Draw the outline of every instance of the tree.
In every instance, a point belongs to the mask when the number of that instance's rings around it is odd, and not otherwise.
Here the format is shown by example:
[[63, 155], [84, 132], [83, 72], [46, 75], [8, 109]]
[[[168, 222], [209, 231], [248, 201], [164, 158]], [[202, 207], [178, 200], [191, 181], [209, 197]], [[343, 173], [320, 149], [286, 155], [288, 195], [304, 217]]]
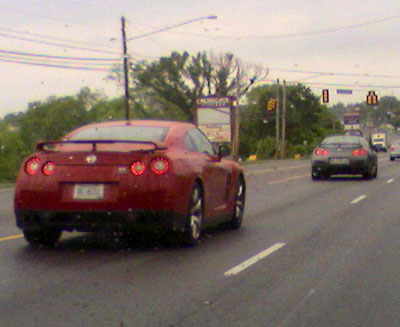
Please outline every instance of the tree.
[[[301, 84], [287, 86], [287, 139], [289, 152], [299, 152], [303, 154], [309, 153], [314, 146], [327, 134], [332, 132], [333, 123], [336, 119], [332, 113], [323, 105], [321, 105], [319, 97], [315, 96], [310, 89]], [[242, 126], [243, 137], [241, 147], [245, 155], [260, 153], [260, 147], [270, 147], [261, 151], [265, 156], [271, 156], [275, 147], [273, 140], [276, 135], [276, 112], [267, 112], [267, 104], [268, 100], [276, 97], [277, 84], [273, 85], [265, 85], [253, 88], [247, 95], [247, 106], [243, 109]]]
[[11, 181], [15, 180], [21, 161], [25, 154], [24, 149], [23, 143], [17, 131], [10, 131], [4, 122], [0, 122], [0, 181]]
[[[172, 119], [191, 121], [195, 120], [196, 101], [199, 96], [210, 95], [216, 95], [220, 96], [235, 95], [238, 88], [242, 93], [248, 88], [250, 79], [253, 84], [264, 71], [258, 67], [245, 69], [244, 65], [231, 54], [226, 54], [218, 56], [208, 55], [204, 52], [200, 52], [193, 56], [186, 52], [181, 53], [174, 52], [168, 57], [162, 57], [158, 60], [151, 62], [143, 61], [131, 67], [131, 79], [134, 85], [132, 92], [136, 108], [142, 109], [142, 114], [149, 113], [154, 117], [168, 117]], [[121, 78], [120, 69], [115, 69], [111, 78], [116, 79]], [[141, 114], [135, 111], [136, 116]], [[247, 79], [250, 74], [251, 78]]]
[[81, 98], [70, 96], [60, 98], [54, 97], [49, 97], [46, 102], [33, 102], [28, 105], [28, 110], [21, 119], [20, 124], [20, 134], [24, 143], [29, 150], [32, 150], [35, 144], [39, 141], [51, 140], [60, 138], [73, 129], [89, 122], [89, 115], [87, 109], [87, 103]]

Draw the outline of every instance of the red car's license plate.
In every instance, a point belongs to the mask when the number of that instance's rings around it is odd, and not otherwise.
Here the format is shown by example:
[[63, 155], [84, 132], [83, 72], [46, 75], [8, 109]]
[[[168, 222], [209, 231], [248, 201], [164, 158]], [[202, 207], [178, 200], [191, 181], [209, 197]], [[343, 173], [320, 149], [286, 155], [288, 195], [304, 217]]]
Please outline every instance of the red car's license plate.
[[74, 199], [82, 200], [96, 200], [103, 199], [104, 195], [104, 184], [75, 184], [74, 187], [74, 193], [73, 195]]

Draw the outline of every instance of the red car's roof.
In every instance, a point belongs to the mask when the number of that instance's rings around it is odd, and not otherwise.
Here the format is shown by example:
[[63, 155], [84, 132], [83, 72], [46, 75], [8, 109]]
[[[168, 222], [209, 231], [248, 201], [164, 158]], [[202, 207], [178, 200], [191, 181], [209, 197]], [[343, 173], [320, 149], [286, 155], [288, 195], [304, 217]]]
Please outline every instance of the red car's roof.
[[115, 121], [103, 122], [95, 123], [83, 126], [81, 128], [91, 127], [112, 126], [124, 126], [122, 125], [130, 126], [128, 125], [135, 126], [146, 126], [163, 127], [182, 126], [192, 127], [194, 125], [193, 124], [186, 122], [173, 121], [159, 120], [132, 120], [128, 121]]

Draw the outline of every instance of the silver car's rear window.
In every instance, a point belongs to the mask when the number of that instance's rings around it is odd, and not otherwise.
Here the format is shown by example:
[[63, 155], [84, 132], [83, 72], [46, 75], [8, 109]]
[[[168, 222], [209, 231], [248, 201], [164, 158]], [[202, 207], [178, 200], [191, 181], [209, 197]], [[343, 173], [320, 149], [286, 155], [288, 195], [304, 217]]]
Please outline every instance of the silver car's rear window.
[[72, 140], [117, 140], [140, 141], [164, 141], [168, 131], [168, 127], [137, 126], [136, 126], [106, 126], [102, 127], [98, 127], [88, 128], [78, 132], [68, 139]]
[[321, 144], [321, 145], [326, 146], [336, 146], [340, 145], [345, 146], [360, 146], [360, 142], [361, 143], [358, 137], [327, 137]]

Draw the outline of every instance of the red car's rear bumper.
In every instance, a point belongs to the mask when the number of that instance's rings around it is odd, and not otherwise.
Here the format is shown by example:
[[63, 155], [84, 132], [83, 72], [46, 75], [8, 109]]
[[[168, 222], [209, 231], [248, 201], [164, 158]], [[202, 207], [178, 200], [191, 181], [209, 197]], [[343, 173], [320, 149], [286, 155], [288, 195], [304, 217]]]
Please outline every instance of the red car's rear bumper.
[[54, 228], [67, 231], [79, 231], [83, 232], [125, 230], [174, 230], [178, 231], [184, 229], [185, 218], [183, 215], [166, 211], [142, 210], [120, 211], [53, 211], [33, 210], [15, 209], [18, 227], [25, 230], [32, 230], [46, 228]]

